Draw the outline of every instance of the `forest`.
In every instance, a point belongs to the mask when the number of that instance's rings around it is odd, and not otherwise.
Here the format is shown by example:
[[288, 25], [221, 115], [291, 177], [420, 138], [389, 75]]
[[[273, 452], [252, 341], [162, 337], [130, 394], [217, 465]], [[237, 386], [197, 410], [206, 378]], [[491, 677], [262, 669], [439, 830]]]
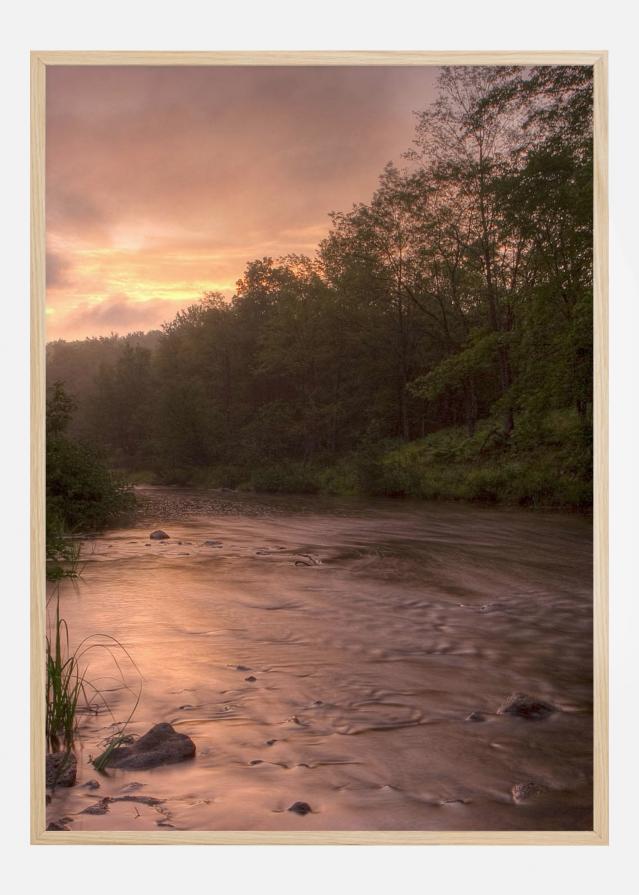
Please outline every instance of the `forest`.
[[97, 454], [126, 481], [307, 493], [365, 494], [587, 509], [592, 502], [592, 364], [593, 214], [592, 69], [588, 67], [481, 67], [442, 69], [435, 103], [415, 115], [414, 141], [398, 164], [387, 164], [370, 201], [330, 215], [330, 230], [313, 255], [250, 260], [232, 298], [208, 292], [157, 331], [47, 344], [47, 377], [52, 398], [64, 409], [65, 440]]

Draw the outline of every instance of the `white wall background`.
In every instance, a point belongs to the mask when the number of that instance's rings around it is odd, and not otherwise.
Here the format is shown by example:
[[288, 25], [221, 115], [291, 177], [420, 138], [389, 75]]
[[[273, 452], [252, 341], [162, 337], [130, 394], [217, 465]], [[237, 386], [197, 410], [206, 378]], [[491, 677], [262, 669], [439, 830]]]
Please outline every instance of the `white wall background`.
[[[33, 0], [4, 6], [0, 82], [1, 174], [0, 379], [2, 565], [0, 655], [4, 666], [0, 682], [2, 761], [0, 765], [0, 847], [5, 853], [1, 871], [8, 891], [87, 890], [92, 894], [207, 890], [222, 893], [302, 893], [411, 891], [501, 893], [628, 891], [636, 880], [638, 727], [637, 625], [639, 594], [636, 575], [638, 430], [636, 409], [639, 380], [638, 257], [639, 161], [637, 33], [628, 2], [461, 0], [435, 4], [419, 0], [325, 0], [315, 5], [293, 0], [226, 2], [114, 0], [99, 4], [76, 0]], [[611, 846], [595, 848], [361, 847], [145, 847], [30, 847], [28, 839], [28, 88], [30, 49], [178, 50], [255, 49], [539, 50], [602, 49], [610, 50], [611, 184], [611, 563]]]

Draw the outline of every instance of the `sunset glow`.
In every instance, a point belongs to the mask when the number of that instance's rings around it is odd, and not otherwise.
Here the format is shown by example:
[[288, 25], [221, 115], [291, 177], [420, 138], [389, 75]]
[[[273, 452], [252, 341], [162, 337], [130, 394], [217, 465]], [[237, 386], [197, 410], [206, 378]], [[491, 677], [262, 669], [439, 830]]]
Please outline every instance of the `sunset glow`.
[[208, 67], [204, 68], [62, 67], [49, 69], [47, 84], [47, 321], [49, 338], [74, 338], [157, 327], [206, 291], [220, 291], [230, 298], [248, 260], [265, 256], [312, 252], [329, 227], [328, 213], [368, 199], [385, 164], [409, 148], [415, 123], [412, 113], [431, 102], [436, 71], [427, 67], [303, 68]]

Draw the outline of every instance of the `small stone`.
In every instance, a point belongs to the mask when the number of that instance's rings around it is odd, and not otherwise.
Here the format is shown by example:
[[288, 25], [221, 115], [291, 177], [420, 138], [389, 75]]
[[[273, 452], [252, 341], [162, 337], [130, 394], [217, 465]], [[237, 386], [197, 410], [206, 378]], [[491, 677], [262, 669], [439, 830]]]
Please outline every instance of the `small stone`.
[[150, 533], [149, 538], [155, 540], [162, 540], [169, 539], [170, 536], [164, 531], [158, 529]]
[[147, 785], [136, 781], [132, 781], [121, 788], [120, 792], [125, 793], [135, 792], [143, 787]]
[[287, 810], [303, 816], [307, 814], [313, 812], [309, 804], [305, 802], [299, 801], [295, 801]]
[[235, 670], [242, 672], [246, 672], [252, 670], [248, 667], [243, 665], [237, 665]]
[[85, 788], [93, 790], [100, 788], [100, 782], [95, 779], [90, 779], [81, 785]]
[[255, 766], [263, 763], [263, 760], [257, 759], [253, 760], [252, 760], [248, 763], [252, 766]]
[[465, 719], [466, 721], [473, 722], [481, 722], [485, 721], [485, 716], [481, 713], [476, 711], [472, 711]]
[[271, 739], [267, 741], [266, 740], [266, 745], [269, 746], [270, 746], [274, 745], [277, 741], [277, 739]]
[[85, 808], [81, 813], [92, 815], [103, 815], [108, 813], [109, 807], [109, 798], [103, 798], [98, 802]]
[[513, 801], [517, 804], [521, 804], [529, 801], [536, 796], [544, 792], [547, 789], [543, 785], [534, 781], [527, 781], [529, 782], [519, 783], [514, 785], [511, 790]]
[[148, 796], [124, 795], [122, 796], [115, 796], [103, 801], [112, 802], [133, 802], [143, 804], [149, 806], [157, 806], [163, 803], [164, 800]]
[[48, 831], [68, 831], [70, 828], [59, 821], [51, 821], [48, 825], [46, 829]]
[[247, 677], [246, 676], [245, 681], [250, 682], [256, 682], [256, 677], [252, 675], [251, 675]]
[[519, 693], [514, 693], [497, 710], [498, 715], [508, 714], [523, 718], [530, 720], [540, 720], [545, 718], [552, 713], [556, 711], [555, 707], [541, 700]]

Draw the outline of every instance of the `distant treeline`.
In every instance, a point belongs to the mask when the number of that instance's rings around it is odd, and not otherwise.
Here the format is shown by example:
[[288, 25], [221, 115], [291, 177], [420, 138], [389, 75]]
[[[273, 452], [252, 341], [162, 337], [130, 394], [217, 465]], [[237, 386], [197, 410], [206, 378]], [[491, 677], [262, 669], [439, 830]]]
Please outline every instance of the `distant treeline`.
[[314, 257], [266, 258], [249, 263], [231, 301], [210, 292], [157, 332], [47, 345], [48, 382], [61, 381], [78, 406], [70, 426], [74, 436], [99, 447], [115, 467], [155, 476], [157, 480], [189, 481], [213, 469], [211, 481], [293, 490], [371, 491], [577, 505], [589, 503], [591, 468], [592, 372], [592, 69], [588, 67], [453, 67], [442, 71], [437, 102], [417, 116], [415, 140], [402, 169], [388, 164], [370, 202], [332, 216], [332, 228]]

